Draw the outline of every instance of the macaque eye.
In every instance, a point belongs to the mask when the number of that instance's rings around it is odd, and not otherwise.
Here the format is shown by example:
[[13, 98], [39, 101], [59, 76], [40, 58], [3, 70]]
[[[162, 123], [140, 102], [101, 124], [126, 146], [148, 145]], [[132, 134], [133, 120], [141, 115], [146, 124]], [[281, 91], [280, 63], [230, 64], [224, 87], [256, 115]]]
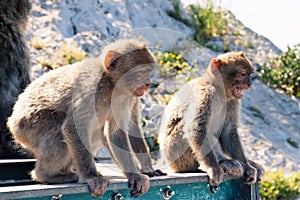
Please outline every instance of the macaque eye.
[[244, 71], [244, 73], [242, 73], [242, 77], [245, 77], [247, 75]]

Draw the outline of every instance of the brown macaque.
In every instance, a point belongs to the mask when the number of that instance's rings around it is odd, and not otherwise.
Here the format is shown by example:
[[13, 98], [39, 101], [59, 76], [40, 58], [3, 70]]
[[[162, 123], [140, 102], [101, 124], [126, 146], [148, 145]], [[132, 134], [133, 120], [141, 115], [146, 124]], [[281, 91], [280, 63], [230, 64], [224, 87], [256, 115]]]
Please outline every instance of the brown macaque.
[[30, 54], [24, 37], [24, 33], [30, 8], [30, 4], [28, 0], [0, 0], [0, 78], [0, 158], [15, 158], [26, 157], [26, 152], [14, 144], [12, 137], [6, 126], [7, 118], [11, 115], [13, 106], [18, 96], [31, 81], [30, 74]]
[[101, 145], [105, 145], [116, 163], [121, 169], [128, 180], [132, 196], [138, 196], [146, 192], [150, 188], [149, 176], [166, 175], [159, 170], [153, 170], [149, 152], [140, 127], [139, 97], [149, 88], [150, 78], [150, 72], [157, 64], [154, 57], [145, 44], [135, 40], [123, 39], [112, 43], [104, 48], [99, 56], [93, 58], [89, 58], [82, 62], [73, 65], [65, 66], [49, 72], [31, 83], [19, 97], [14, 107], [13, 113], [8, 122], [8, 126], [16, 141], [33, 153], [37, 160], [35, 167], [31, 174], [34, 180], [45, 183], [57, 183], [76, 182], [88, 184], [92, 197], [96, 198], [102, 196], [106, 190], [109, 182], [96, 168], [93, 157]]
[[218, 186], [222, 181], [224, 172], [236, 177], [244, 176], [245, 183], [252, 184], [262, 179], [264, 172], [263, 168], [258, 164], [246, 158], [238, 132], [240, 107], [240, 100], [243, 96], [243, 90], [249, 89], [251, 85], [250, 79], [250, 75], [253, 71], [252, 65], [246, 56], [244, 52], [231, 52], [219, 56], [213, 59], [206, 71], [204, 76], [192, 80], [180, 89], [172, 99], [166, 108], [162, 119], [162, 123], [160, 131], [159, 140], [162, 157], [168, 164], [171, 169], [176, 172], [195, 172], [204, 171], [208, 173], [210, 186]]

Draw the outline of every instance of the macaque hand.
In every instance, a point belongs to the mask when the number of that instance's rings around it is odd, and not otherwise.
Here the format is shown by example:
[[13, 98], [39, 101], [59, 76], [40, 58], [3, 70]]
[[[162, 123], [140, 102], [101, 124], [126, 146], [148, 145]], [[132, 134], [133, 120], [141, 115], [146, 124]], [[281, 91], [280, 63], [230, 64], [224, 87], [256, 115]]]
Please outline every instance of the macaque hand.
[[244, 169], [242, 163], [237, 160], [234, 159], [230, 160], [225, 160], [220, 163], [221, 168], [227, 173], [232, 176], [237, 177], [242, 177], [244, 173]]
[[102, 196], [105, 192], [109, 184], [109, 181], [104, 177], [100, 175], [98, 175], [87, 179], [86, 182], [88, 185], [90, 192], [91, 196], [94, 198], [98, 198]]
[[245, 184], [252, 184], [256, 183], [257, 179], [257, 171], [254, 167], [249, 164], [246, 164], [244, 168], [245, 172], [244, 170], [244, 180]]
[[224, 173], [223, 169], [219, 166], [216, 167], [212, 168], [209, 168], [207, 171], [209, 178], [209, 185], [212, 186], [217, 186], [221, 183], [223, 179]]
[[131, 173], [127, 174], [127, 175], [129, 186], [129, 188], [133, 188], [134, 189], [130, 191], [130, 195], [136, 197], [137, 197], [147, 192], [150, 187], [150, 182], [148, 176], [141, 174], [134, 173]]

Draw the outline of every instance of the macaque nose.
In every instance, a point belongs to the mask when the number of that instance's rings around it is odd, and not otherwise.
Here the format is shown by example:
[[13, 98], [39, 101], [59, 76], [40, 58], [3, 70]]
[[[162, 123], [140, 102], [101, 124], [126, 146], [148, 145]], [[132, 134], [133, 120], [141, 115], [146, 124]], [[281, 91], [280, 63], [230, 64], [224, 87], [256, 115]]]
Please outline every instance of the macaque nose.
[[148, 83], [144, 85], [144, 90], [145, 90], [149, 89], [150, 85], [149, 83]]
[[141, 86], [140, 85], [139, 89], [145, 90], [149, 89], [150, 84], [145, 84]]

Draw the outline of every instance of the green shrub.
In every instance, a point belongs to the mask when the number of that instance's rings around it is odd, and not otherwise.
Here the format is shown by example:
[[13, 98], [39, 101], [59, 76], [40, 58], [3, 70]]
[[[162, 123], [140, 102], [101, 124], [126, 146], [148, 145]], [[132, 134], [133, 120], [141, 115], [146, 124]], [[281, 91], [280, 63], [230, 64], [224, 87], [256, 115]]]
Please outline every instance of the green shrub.
[[300, 44], [298, 44], [293, 47], [294, 48], [288, 47], [288, 51], [281, 54], [273, 60], [266, 63], [264, 65], [262, 68], [258, 68], [258, 71], [261, 73], [263, 81], [273, 87], [278, 88], [284, 91], [288, 94], [292, 94], [300, 98]]
[[164, 52], [158, 51], [154, 53], [159, 63], [158, 68], [160, 75], [165, 78], [170, 78], [175, 77], [178, 75], [184, 75], [185, 77], [186, 82], [187, 82], [193, 78], [195, 68], [191, 65], [183, 58], [181, 54], [176, 54], [172, 52]]
[[264, 179], [260, 184], [260, 191], [261, 199], [264, 200], [291, 200], [296, 199], [300, 197], [300, 172], [295, 172], [290, 175], [291, 176], [285, 177], [281, 169], [275, 172], [267, 172]]
[[199, 43], [203, 45], [209, 40], [214, 37], [216, 37], [223, 36], [227, 31], [227, 22], [223, 16], [221, 11], [216, 11], [215, 7], [212, 1], [213, 0], [207, 0], [206, 2], [206, 6], [202, 7], [201, 5], [190, 5], [190, 7], [192, 14], [193, 24], [196, 30], [195, 40], [199, 42]]

